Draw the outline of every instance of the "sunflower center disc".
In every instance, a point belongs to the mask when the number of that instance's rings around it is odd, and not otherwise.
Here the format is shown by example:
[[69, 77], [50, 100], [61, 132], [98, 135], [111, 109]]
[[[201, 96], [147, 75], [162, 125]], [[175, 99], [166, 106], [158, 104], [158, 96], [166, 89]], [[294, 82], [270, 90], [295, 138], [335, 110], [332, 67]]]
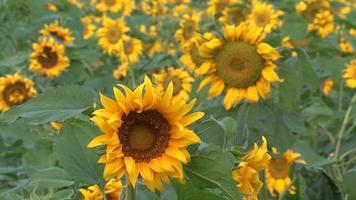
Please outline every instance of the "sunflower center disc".
[[262, 57], [256, 52], [256, 48], [253, 46], [244, 42], [237, 41], [235, 42], [229, 42], [224, 45], [219, 52], [215, 58], [217, 71], [218, 76], [222, 78], [228, 86], [238, 88], [246, 88], [251, 85], [255, 84], [257, 80], [261, 77], [261, 73], [264, 65]]
[[29, 98], [27, 94], [27, 90], [25, 84], [26, 83], [18, 82], [17, 83], [11, 84], [7, 86], [4, 90], [3, 95], [5, 103], [10, 106], [15, 105], [21, 104]]
[[51, 68], [55, 66], [57, 64], [58, 60], [58, 56], [56, 52], [52, 51], [52, 48], [50, 47], [44, 47], [43, 50], [43, 54], [37, 57], [39, 63], [41, 63], [42, 67], [45, 68]]
[[116, 2], [116, 0], [104, 0], [104, 3], [108, 6], [113, 6]]
[[228, 10], [228, 14], [227, 14], [229, 19], [228, 19], [231, 24], [238, 24], [243, 21], [244, 15], [244, 14], [240, 8], [232, 8]]
[[120, 39], [121, 35], [121, 31], [116, 27], [110, 27], [107, 34], [107, 38], [110, 43], [114, 44]]
[[119, 129], [119, 138], [122, 145], [122, 150], [125, 156], [131, 156], [135, 161], [142, 162], [148, 162], [153, 159], [160, 156], [164, 153], [166, 148], [167, 148], [170, 136], [169, 132], [170, 128], [168, 121], [162, 116], [162, 114], [155, 110], [149, 110], [139, 113], [135, 112], [131, 112], [127, 115], [124, 115], [122, 118], [123, 123]]
[[51, 36], [52, 36], [59, 41], [62, 42], [64, 41], [64, 37], [58, 34], [58, 32], [54, 31], [52, 31], [50, 32]]
[[256, 20], [256, 25], [260, 27], [267, 25], [269, 23], [270, 19], [269, 15], [265, 13], [259, 13], [256, 15], [255, 22]]
[[271, 159], [271, 161], [269, 165], [270, 170], [271, 174], [272, 177], [278, 179], [284, 178], [288, 177], [289, 173], [290, 165], [285, 158], [281, 157], [283, 158], [275, 158]]
[[194, 34], [195, 26], [195, 22], [192, 20], [188, 20], [183, 29], [183, 33], [184, 39], [190, 39]]
[[199, 51], [197, 47], [194, 45], [191, 51], [191, 54], [192, 60], [198, 67], [205, 61], [204, 58], [203, 58], [199, 55]]
[[173, 76], [175, 77], [167, 77], [167, 78], [164, 83], [165, 88], [167, 88], [170, 82], [174, 83], [173, 84], [173, 94], [171, 95], [175, 96], [179, 94], [179, 93], [182, 89], [182, 84], [183, 84], [181, 79], [179, 77]]

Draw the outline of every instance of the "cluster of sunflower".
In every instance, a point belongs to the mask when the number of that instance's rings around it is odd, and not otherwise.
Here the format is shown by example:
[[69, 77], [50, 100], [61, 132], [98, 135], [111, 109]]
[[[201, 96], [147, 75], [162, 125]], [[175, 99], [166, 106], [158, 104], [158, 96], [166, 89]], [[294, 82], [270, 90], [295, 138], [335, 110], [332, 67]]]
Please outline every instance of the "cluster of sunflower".
[[[81, 38], [87, 42], [94, 41], [101, 50], [104, 57], [114, 58], [116, 66], [111, 75], [120, 81], [130, 78], [135, 79], [135, 71], [146, 64], [142, 60], [153, 60], [165, 53], [176, 61], [158, 70], [146, 70], [142, 83], [133, 89], [121, 84], [113, 88], [113, 99], [100, 93], [101, 108], [94, 111], [91, 120], [102, 132], [88, 144], [88, 149], [103, 146], [105, 153], [101, 155], [98, 162], [104, 165], [103, 176], [106, 182], [104, 191], [96, 184], [79, 190], [85, 200], [110, 199], [119, 199], [124, 187], [134, 189], [138, 181], [142, 180], [145, 186], [152, 192], [165, 190], [164, 184], [170, 184], [173, 178], [184, 185], [185, 181], [184, 165], [190, 163], [191, 157], [188, 146], [203, 143], [197, 133], [189, 126], [204, 117], [204, 113], [193, 109], [197, 101], [193, 93], [207, 93], [207, 99], [215, 99], [223, 104], [225, 111], [230, 111], [242, 104], [255, 104], [269, 99], [273, 87], [284, 81], [278, 74], [278, 65], [282, 55], [281, 50], [270, 44], [280, 44], [292, 58], [298, 56], [296, 48], [308, 46], [311, 36], [295, 41], [290, 37], [280, 38], [279, 42], [267, 42], [269, 36], [274, 34], [282, 27], [285, 11], [265, 1], [259, 0], [246, 1], [240, 0], [209, 0], [203, 6], [192, 0], [146, 0], [136, 1], [114, 0], [91, 0], [90, 2], [77, 0], [66, 1], [82, 11], [80, 18], [82, 26]], [[236, 157], [237, 161], [231, 177], [245, 200], [257, 200], [263, 183], [260, 179], [264, 175], [264, 182], [272, 197], [286, 193], [295, 194], [296, 189], [290, 176], [291, 169], [295, 163], [306, 164], [299, 153], [289, 149], [280, 154], [275, 147], [268, 148], [266, 138], [262, 136], [262, 143], [260, 147], [255, 143], [252, 149]], [[62, 26], [60, 19], [44, 25], [40, 31], [38, 41], [33, 43], [28, 70], [38, 76], [42, 75], [51, 80], [61, 76], [70, 66], [70, 59], [65, 50], [76, 44], [71, 29]], [[328, 0], [300, 0], [295, 6], [295, 12], [308, 22], [307, 29], [313, 37], [324, 39], [334, 33], [339, 39], [339, 55], [355, 55], [354, 47], [348, 38], [356, 35], [356, 29], [336, 25], [335, 18], [342, 19], [356, 8], [356, 3], [339, 0], [340, 5], [336, 10]], [[0, 77], [0, 111], [7, 111], [12, 106], [22, 104], [37, 94], [34, 84], [30, 79], [17, 73]], [[356, 58], [347, 64], [343, 74], [346, 87], [356, 89]], [[326, 77], [320, 89], [325, 95], [329, 95], [333, 89], [334, 82], [331, 77]], [[60, 12], [61, 7], [53, 1], [44, 5], [52, 12]], [[139, 24], [131, 23], [137, 15], [143, 15], [150, 22]], [[51, 123], [59, 131], [62, 123]], [[125, 179], [125, 186], [120, 182]]]

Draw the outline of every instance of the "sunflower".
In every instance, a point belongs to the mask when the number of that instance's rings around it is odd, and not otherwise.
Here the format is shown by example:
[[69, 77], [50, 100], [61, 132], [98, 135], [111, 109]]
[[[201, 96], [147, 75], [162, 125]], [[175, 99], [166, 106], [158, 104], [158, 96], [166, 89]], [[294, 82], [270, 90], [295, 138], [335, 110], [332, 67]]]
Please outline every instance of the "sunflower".
[[235, 6], [236, 7], [227, 7], [222, 11], [222, 15], [219, 19], [220, 22], [227, 25], [237, 25], [245, 20], [246, 12], [244, 8], [239, 7]]
[[340, 37], [339, 46], [340, 50], [342, 54], [352, 54], [354, 51], [352, 44], [343, 36]]
[[264, 2], [259, 2], [258, 0], [255, 4], [254, 2], [251, 12], [248, 16], [247, 18], [252, 21], [259, 27], [264, 27], [266, 31], [267, 32], [271, 32], [270, 31], [279, 27], [282, 25], [282, 21], [278, 18], [284, 14], [284, 12], [280, 10], [277, 10], [273, 9], [272, 5]]
[[186, 101], [190, 100], [189, 99], [189, 94], [191, 90], [194, 79], [190, 76], [188, 72], [187, 72], [182, 69], [170, 67], [168, 70], [162, 69], [161, 72], [153, 75], [155, 82], [159, 89], [163, 90], [167, 87], [170, 82], [173, 82], [173, 97], [182, 99]]
[[331, 7], [330, 2], [329, 0], [303, 0], [296, 4], [295, 9], [297, 13], [301, 14], [308, 20], [312, 20], [315, 16], [318, 13], [322, 11], [330, 10]]
[[[281, 42], [281, 45], [286, 48], [289, 49], [295, 48], [295, 47], [291, 38], [289, 37], [284, 37]], [[292, 57], [296, 57], [298, 55], [296, 51], [292, 51], [291, 54]]]
[[117, 79], [125, 78], [127, 75], [129, 64], [128, 62], [125, 62], [121, 64], [118, 68], [113, 71], [113, 77]]
[[350, 62], [351, 63], [346, 64], [346, 68], [347, 67], [344, 73], [343, 74], [343, 78], [344, 78], [346, 82], [346, 86], [353, 89], [356, 88], [356, 59], [355, 59]]
[[58, 20], [57, 20], [50, 24], [45, 24], [43, 28], [40, 30], [40, 34], [43, 36], [47, 37], [50, 36], [63, 43], [67, 45], [72, 44], [74, 40], [74, 37], [72, 37], [72, 33], [70, 29], [61, 27]]
[[174, 17], [179, 18], [184, 15], [187, 14], [192, 14], [198, 12], [198, 11], [186, 4], [178, 4], [172, 9], [172, 13]]
[[46, 38], [37, 43], [32, 44], [33, 50], [30, 57], [31, 61], [29, 68], [32, 71], [37, 73], [46, 75], [49, 78], [57, 77], [65, 70], [69, 67], [69, 60], [65, 53], [65, 49], [63, 45], [58, 43], [52, 38]]
[[170, 177], [176, 178], [180, 181], [184, 181], [182, 163], [187, 164], [190, 159], [190, 155], [186, 148], [190, 145], [200, 143], [199, 137], [191, 130], [186, 127], [204, 116], [203, 112], [197, 112], [186, 115], [192, 108], [195, 103], [195, 99], [186, 104], [182, 99], [173, 99], [172, 95], [174, 87], [171, 82], [164, 93], [151, 83], [150, 79], [146, 77], [144, 82], [133, 91], [123, 85], [119, 85], [125, 92], [125, 96], [119, 89], [113, 88], [116, 101], [103, 95], [100, 97], [104, 108], [95, 111], [92, 120], [101, 130], [103, 134], [93, 139], [88, 145], [88, 147], [94, 147], [102, 145], [106, 145], [106, 153], [99, 158], [99, 163], [105, 163], [104, 174], [105, 179], [113, 177], [121, 178], [126, 172], [128, 175], [128, 181], [134, 188], [139, 175], [145, 184], [152, 192], [156, 189], [163, 190], [163, 186], [161, 181], [168, 183]]
[[154, 38], [151, 42], [147, 42], [143, 43], [143, 46], [144, 52], [148, 54], [148, 56], [152, 57], [153, 56], [157, 53], [159, 53], [163, 51], [162, 43], [159, 39], [159, 36], [157, 31], [157, 27], [154, 25], [150, 26], [149, 30], [143, 25], [141, 25], [140, 28], [140, 32], [148, 35], [153, 38]]
[[198, 31], [199, 27], [200, 17], [201, 19], [201, 13], [195, 13], [193, 14], [185, 14], [181, 17], [181, 21], [180, 21], [178, 30], [176, 31], [175, 36], [176, 40], [182, 45], [183, 45], [188, 41], [195, 35], [196, 31]]
[[180, 62], [182, 63], [183, 67], [187, 69], [187, 70], [195, 75], [206, 73], [206, 71], [210, 68], [208, 68], [202, 64], [207, 60], [201, 56], [200, 57], [198, 46], [205, 42], [205, 41], [210, 40], [215, 37], [214, 36], [214, 35], [210, 33], [205, 33], [202, 37], [202, 35], [197, 34], [188, 42], [184, 45], [183, 50], [183, 54], [180, 58]]
[[225, 89], [226, 93], [224, 100], [224, 107], [228, 110], [242, 100], [246, 100], [250, 102], [258, 102], [260, 98], [267, 99], [270, 93], [271, 83], [281, 81], [276, 72], [276, 65], [272, 62], [281, 57], [277, 50], [266, 43], [260, 42], [265, 38], [266, 34], [261, 27], [257, 27], [254, 23], [248, 21], [240, 23], [238, 26], [226, 26], [224, 32], [224, 39], [214, 38], [205, 42], [199, 46], [199, 52], [200, 56], [206, 59], [202, 65], [204, 74], [204, 78], [199, 87], [199, 90], [211, 82], [211, 86], [208, 91], [208, 97], [212, 98], [221, 94]]
[[[105, 184], [105, 193], [106, 199], [120, 199], [120, 197], [122, 190], [122, 185], [120, 181], [121, 180], [113, 179], [115, 178], [111, 179]], [[86, 189], [79, 189], [80, 192], [83, 196], [83, 200], [100, 200], [104, 199], [101, 190], [98, 184], [90, 186]]]
[[90, 16], [86, 16], [81, 18], [81, 21], [83, 25], [83, 38], [86, 40], [93, 36], [95, 33], [96, 26], [93, 23], [93, 18]]
[[45, 3], [45, 5], [44, 5], [47, 9], [51, 11], [56, 12], [58, 9], [56, 5], [56, 4], [49, 2], [50, 3]]
[[117, 53], [122, 48], [123, 42], [129, 38], [126, 34], [130, 29], [126, 24], [124, 18], [119, 18], [115, 20], [112, 19], [108, 17], [104, 17], [103, 22], [102, 20], [103, 27], [99, 29], [98, 30], [97, 34], [98, 34], [99, 39], [98, 43], [108, 55], [112, 55], [113, 53]]
[[311, 31], [317, 31], [317, 35], [318, 35], [322, 38], [324, 38], [334, 31], [334, 19], [330, 11], [322, 11], [316, 15], [313, 21], [313, 22], [308, 24], [308, 30]]
[[120, 51], [118, 52], [119, 60], [124, 63], [125, 62], [132, 64], [138, 62], [139, 60], [140, 55], [142, 55], [143, 49], [143, 45], [141, 40], [134, 38], [130, 38], [125, 41], [124, 40], [123, 46], [122, 46]]
[[212, 16], [220, 12], [225, 8], [230, 6], [236, 3], [238, 3], [241, 1], [239, 0], [209, 0], [208, 4], [207, 13], [208, 15], [212, 15]]
[[273, 154], [272, 158], [269, 163], [265, 170], [265, 173], [267, 188], [272, 196], [275, 196], [275, 191], [278, 194], [283, 194], [287, 188], [290, 194], [295, 194], [296, 190], [295, 186], [293, 186], [291, 179], [289, 176], [291, 166], [295, 163], [305, 164], [304, 160], [300, 158], [301, 156], [300, 154], [295, 152], [291, 150], [287, 150], [283, 155], [279, 155], [276, 148], [272, 148]]
[[233, 170], [232, 175], [233, 179], [236, 181], [238, 190], [244, 195], [243, 200], [258, 200], [257, 195], [263, 184], [260, 180], [258, 172], [262, 170], [266, 167], [268, 163], [271, 158], [267, 150], [267, 141], [265, 137], [262, 137], [262, 144], [259, 148], [255, 142], [254, 149], [249, 152], [242, 158], [242, 162], [240, 162], [236, 169]]
[[334, 83], [334, 81], [330, 78], [326, 78], [323, 82], [322, 87], [322, 91], [324, 95], [329, 95], [332, 90]]
[[0, 77], [0, 111], [6, 111], [12, 107], [12, 106], [21, 104], [25, 102], [36, 95], [38, 93], [37, 92], [32, 81], [18, 74], [13, 74], [15, 75], [7, 75], [4, 77]]
[[167, 6], [167, 0], [142, 0], [141, 5], [141, 10], [148, 15], [154, 17], [159, 17], [164, 16], [166, 15], [168, 11]]
[[59, 122], [53, 121], [54, 122], [50, 122], [50, 124], [56, 131], [56, 133], [60, 133], [60, 131], [63, 126], [63, 122]]

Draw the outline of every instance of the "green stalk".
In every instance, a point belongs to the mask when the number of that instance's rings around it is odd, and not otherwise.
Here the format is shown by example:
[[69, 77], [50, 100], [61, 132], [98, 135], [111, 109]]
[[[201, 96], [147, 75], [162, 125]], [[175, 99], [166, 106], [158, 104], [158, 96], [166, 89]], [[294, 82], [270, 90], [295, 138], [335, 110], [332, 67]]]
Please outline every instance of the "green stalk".
[[130, 184], [128, 184], [126, 191], [126, 195], [124, 196], [126, 196], [125, 200], [134, 200], [136, 199], [135, 194], [135, 188], [132, 188], [134, 187]]

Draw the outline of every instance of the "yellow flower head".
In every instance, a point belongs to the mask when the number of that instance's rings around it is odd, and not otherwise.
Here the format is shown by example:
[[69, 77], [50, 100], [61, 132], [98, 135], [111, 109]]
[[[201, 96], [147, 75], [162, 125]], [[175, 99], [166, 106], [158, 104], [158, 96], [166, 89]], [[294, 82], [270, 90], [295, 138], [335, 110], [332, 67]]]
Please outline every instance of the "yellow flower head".
[[303, 15], [307, 20], [312, 20], [315, 16], [318, 13], [322, 11], [330, 10], [331, 7], [330, 2], [329, 0], [302, 0], [295, 6], [296, 12]]
[[257, 26], [253, 23], [248, 21], [240, 23], [238, 26], [226, 26], [224, 32], [224, 39], [212, 38], [199, 46], [199, 55], [205, 59], [200, 71], [205, 76], [199, 87], [199, 90], [210, 83], [211, 85], [208, 91], [208, 97], [211, 98], [218, 96], [225, 91], [224, 106], [228, 110], [237, 104], [242, 100], [246, 100], [250, 102], [257, 102], [261, 99], [267, 99], [270, 93], [271, 83], [283, 81], [278, 76], [276, 72], [276, 66], [273, 62], [281, 57], [277, 50], [266, 43], [262, 42], [266, 35], [263, 28]]
[[356, 59], [355, 59], [350, 62], [351, 63], [346, 64], [346, 68], [347, 67], [344, 73], [343, 74], [343, 78], [344, 78], [346, 82], [346, 86], [353, 89], [356, 88]]
[[155, 55], [157, 53], [159, 53], [163, 51], [163, 48], [160, 40], [159, 39], [157, 31], [157, 27], [154, 25], [150, 26], [149, 31], [144, 25], [140, 26], [140, 32], [141, 32], [150, 36], [155, 39], [150, 43], [146, 41], [143, 45], [144, 52], [148, 54], [151, 57]]
[[196, 13], [191, 15], [187, 14], [183, 15], [181, 18], [181, 19], [178, 30], [176, 31], [175, 36], [176, 40], [182, 45], [183, 45], [188, 41], [195, 35], [199, 28], [199, 24], [201, 16], [201, 13]]
[[240, 0], [209, 0], [208, 5], [207, 11], [206, 9], [207, 14], [212, 16], [222, 11], [223, 9], [232, 5], [240, 2]]
[[170, 82], [173, 82], [173, 97], [182, 99], [186, 101], [190, 100], [189, 99], [189, 94], [191, 90], [194, 79], [187, 72], [183, 70], [178, 68], [178, 69], [171, 67], [167, 69], [169, 70], [162, 69], [161, 72], [153, 75], [155, 82], [159, 89], [163, 90], [167, 87]]
[[280, 10], [277, 10], [273, 9], [272, 5], [265, 2], [261, 2], [257, 1], [257, 2], [253, 4], [251, 12], [248, 16], [248, 19], [255, 23], [257, 27], [264, 27], [266, 32], [270, 32], [270, 31], [279, 27], [282, 25], [282, 21], [278, 18], [284, 14], [284, 12]]
[[247, 14], [245, 9], [240, 7], [236, 7], [227, 7], [222, 11], [222, 15], [219, 19], [219, 20], [222, 24], [231, 25], [237, 25], [245, 20]]
[[191, 130], [186, 127], [203, 117], [204, 113], [198, 112], [187, 114], [192, 108], [195, 103], [195, 99], [188, 103], [180, 99], [173, 99], [173, 93], [174, 87], [171, 82], [164, 92], [163, 92], [151, 83], [150, 79], [146, 77], [143, 83], [133, 91], [123, 85], [118, 85], [125, 93], [125, 94], [118, 88], [113, 88], [114, 92], [115, 100], [109, 98], [103, 95], [100, 97], [103, 108], [95, 111], [92, 120], [101, 130], [103, 134], [93, 139], [88, 145], [88, 147], [94, 147], [102, 145], [106, 145], [106, 153], [99, 159], [98, 163], [105, 163], [104, 174], [105, 178], [115, 177], [120, 178], [126, 173], [128, 174], [128, 181], [134, 188], [138, 177], [142, 178], [145, 185], [152, 191], [156, 189], [163, 190], [162, 181], [168, 183], [170, 177], [183, 181], [184, 179], [182, 163], [187, 164], [190, 159], [190, 155], [186, 148], [190, 145], [200, 143], [199, 137]]
[[48, 2], [50, 3], [45, 3], [45, 7], [49, 10], [55, 12], [58, 10], [56, 4], [52, 3]]
[[[108, 181], [105, 186], [105, 195], [107, 199], [119, 199], [122, 191], [122, 186], [121, 181], [113, 178]], [[102, 192], [101, 191], [99, 185], [94, 185], [90, 186], [86, 189], [79, 189], [80, 192], [83, 196], [83, 200], [102, 200], [103, 198]]]
[[63, 122], [59, 122], [53, 121], [54, 122], [50, 122], [50, 124], [56, 131], [56, 133], [60, 133], [60, 131], [63, 126]]
[[129, 37], [126, 41], [124, 41], [120, 50], [121, 51], [118, 51], [119, 60], [124, 63], [131, 63], [131, 64], [135, 63], [139, 61], [139, 57], [142, 55], [143, 49], [143, 45], [141, 40], [134, 38]]
[[10, 107], [21, 104], [25, 102], [35, 96], [37, 93], [33, 82], [25, 77], [18, 74], [13, 74], [15, 75], [7, 75], [4, 77], [0, 77], [0, 111], [6, 111], [11, 108]]
[[50, 24], [45, 24], [43, 28], [39, 31], [42, 36], [49, 37], [49, 36], [54, 38], [60, 42], [61, 42], [66, 45], [69, 45], [73, 43], [74, 39], [74, 37], [72, 37], [72, 33], [70, 29], [61, 27], [58, 20], [56, 20], [56, 21]]
[[316, 31], [318, 36], [319, 35], [322, 38], [324, 38], [334, 31], [334, 19], [330, 11], [322, 11], [316, 15], [312, 23], [308, 24], [308, 30], [311, 31]]
[[283, 155], [279, 155], [275, 152], [277, 155], [274, 155], [270, 161], [266, 169], [265, 170], [266, 181], [267, 187], [269, 191], [272, 196], [275, 196], [275, 191], [278, 195], [284, 193], [287, 188], [290, 194], [295, 194], [296, 190], [295, 186], [292, 185], [292, 182], [290, 177], [289, 176], [290, 168], [294, 163], [298, 163], [305, 164], [304, 160], [300, 158], [301, 156], [300, 154], [295, 152], [291, 150], [287, 150]]
[[133, 10], [136, 7], [135, 2], [136, 1], [118, 0], [99, 0], [99, 2], [96, 2], [94, 3], [97, 10], [101, 12], [110, 12], [115, 13], [119, 12], [123, 14], [125, 16], [130, 16]]
[[339, 46], [341, 53], [346, 54], [350, 54], [354, 52], [354, 49], [351, 43], [343, 36], [341, 36], [340, 39]]
[[238, 190], [244, 195], [243, 199], [248, 200], [257, 200], [258, 193], [263, 184], [260, 180], [258, 172], [262, 170], [266, 167], [268, 163], [271, 158], [267, 151], [267, 142], [265, 137], [261, 137], [263, 141], [261, 147], [258, 147], [257, 144], [254, 144], [254, 149], [247, 153], [242, 159], [243, 161], [238, 165], [236, 169], [233, 170], [232, 175], [233, 179], [236, 181]]
[[324, 95], [329, 95], [332, 90], [334, 83], [334, 81], [330, 78], [326, 78], [323, 82], [322, 87], [322, 91]]
[[65, 53], [65, 49], [63, 45], [58, 43], [52, 38], [46, 38], [37, 43], [32, 44], [33, 51], [30, 57], [30, 64], [29, 69], [34, 72], [45, 75], [49, 78], [57, 77], [64, 71], [69, 67], [69, 60]]
[[168, 11], [167, 6], [167, 0], [142, 0], [141, 5], [141, 10], [148, 15], [154, 17], [161, 17], [166, 15]]
[[129, 64], [128, 62], [125, 62], [121, 64], [118, 68], [113, 71], [113, 77], [117, 79], [125, 78], [127, 75]]
[[126, 24], [125, 20], [123, 18], [119, 18], [115, 20], [112, 19], [106, 16], [103, 20], [103, 27], [98, 29], [97, 33], [99, 38], [98, 44], [103, 48], [103, 51], [109, 55], [111, 55], [118, 52], [122, 49], [123, 42], [129, 38], [126, 34], [130, 29]]
[[93, 23], [93, 18], [90, 16], [86, 16], [81, 18], [81, 21], [83, 25], [83, 38], [86, 40], [93, 36], [95, 33], [96, 27]]

